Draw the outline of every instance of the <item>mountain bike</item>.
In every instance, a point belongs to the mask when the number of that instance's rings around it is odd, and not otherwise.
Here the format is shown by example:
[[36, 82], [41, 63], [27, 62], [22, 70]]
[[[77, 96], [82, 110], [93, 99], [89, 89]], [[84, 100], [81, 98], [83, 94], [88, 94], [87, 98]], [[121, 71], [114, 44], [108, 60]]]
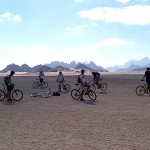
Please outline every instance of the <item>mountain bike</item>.
[[[95, 91], [97, 89], [101, 89], [99, 90], [106, 91], [107, 89], [107, 84], [105, 83], [100, 83], [97, 85], [95, 81], [93, 82], [95, 83], [91, 84], [91, 90]], [[101, 80], [102, 80], [102, 79], [101, 78]]]
[[[139, 85], [138, 88], [137, 86], [135, 90], [137, 95], [141, 96], [145, 94], [150, 94], [150, 91], [149, 91], [147, 83], [144, 83], [144, 85]], [[140, 80], [143, 81], [145, 80]]]
[[62, 88], [65, 92], [69, 92], [71, 88], [69, 84], [65, 84], [65, 81], [61, 82], [59, 82], [59, 86], [58, 84], [60, 91], [61, 91]]
[[36, 82], [33, 83], [33, 88], [38, 89], [39, 88], [43, 89], [48, 87], [48, 83], [44, 81], [41, 83], [39, 79], [36, 79]]
[[[85, 88], [84, 95], [88, 95], [88, 96], [90, 99], [91, 100], [95, 101], [97, 97], [96, 93], [94, 91], [90, 90], [90, 86], [89, 88], [90, 85], [86, 83]], [[79, 85], [78, 83], [74, 85], [78, 86], [78, 88], [76, 89], [74, 89], [71, 91], [71, 95], [73, 99], [78, 100], [81, 98], [81, 93], [82, 91], [80, 87], [80, 83]]]
[[[11, 98], [12, 96], [12, 100], [17, 101], [18, 101], [22, 100], [23, 96], [23, 92], [21, 90], [15, 89], [15, 85], [13, 83], [13, 88]], [[3, 84], [4, 90], [0, 90], [0, 101], [3, 101], [6, 97], [7, 99], [6, 95], [7, 91], [6, 89], [6, 85], [4, 84]]]

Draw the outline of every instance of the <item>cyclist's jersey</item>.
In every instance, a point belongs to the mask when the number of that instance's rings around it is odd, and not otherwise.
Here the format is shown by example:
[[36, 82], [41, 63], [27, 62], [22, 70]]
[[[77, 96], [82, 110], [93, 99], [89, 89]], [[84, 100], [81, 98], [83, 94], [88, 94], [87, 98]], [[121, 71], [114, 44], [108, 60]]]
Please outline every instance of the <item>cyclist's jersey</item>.
[[59, 74], [57, 78], [58, 83], [59, 82], [63, 82], [64, 80], [64, 76], [61, 74]]
[[80, 74], [79, 77], [83, 84], [84, 82], [85, 84], [85, 75], [84, 74]]
[[12, 76], [8, 75], [4, 77], [4, 81], [6, 85], [11, 85], [12, 84], [11, 81], [11, 77]]

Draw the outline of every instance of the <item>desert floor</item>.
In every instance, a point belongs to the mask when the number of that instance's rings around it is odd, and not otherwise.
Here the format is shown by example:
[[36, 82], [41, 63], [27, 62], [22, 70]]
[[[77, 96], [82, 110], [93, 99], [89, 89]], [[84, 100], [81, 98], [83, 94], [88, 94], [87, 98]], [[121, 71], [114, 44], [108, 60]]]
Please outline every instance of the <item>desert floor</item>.
[[[83, 102], [77, 101], [72, 99], [70, 93], [61, 93], [61, 96], [55, 97], [53, 96], [49, 98], [35, 97], [29, 96], [36, 91], [32, 86], [33, 81], [37, 78], [34, 76], [14, 76], [12, 80], [16, 85], [16, 87], [22, 90], [24, 94], [23, 100], [19, 102], [13, 102], [9, 104], [4, 101], [0, 102], [0, 150], [150, 150], [150, 95], [137, 96], [134, 89], [139, 85], [144, 83], [140, 81], [143, 75], [141, 74], [106, 74], [102, 74], [103, 82], [108, 83], [108, 88], [106, 92], [95, 91], [98, 97], [96, 102], [93, 103], [87, 99], [87, 101]], [[52, 91], [57, 91], [56, 76], [46, 76], [44, 80], [48, 82]], [[65, 76], [66, 81], [70, 84], [72, 89], [75, 88], [75, 83], [77, 79], [77, 76]], [[0, 89], [3, 89], [2, 85], [3, 83], [3, 78], [1, 75], [0, 80]], [[92, 76], [87, 76], [88, 82]]]

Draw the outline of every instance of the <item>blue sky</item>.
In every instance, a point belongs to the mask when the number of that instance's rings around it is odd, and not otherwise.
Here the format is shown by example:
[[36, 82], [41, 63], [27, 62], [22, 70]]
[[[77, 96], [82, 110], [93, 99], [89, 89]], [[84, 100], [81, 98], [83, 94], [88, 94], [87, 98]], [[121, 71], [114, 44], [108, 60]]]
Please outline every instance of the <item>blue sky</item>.
[[40, 64], [45, 64], [55, 60], [59, 61], [70, 62], [74, 60], [78, 62], [93, 61], [97, 64], [105, 67], [117, 65], [123, 65], [127, 60], [134, 59], [138, 60], [146, 56], [150, 56], [150, 0], [4, 0], [0, 2], [0, 69], [4, 68], [9, 64], [14, 63], [20, 65], [27, 64], [31, 67]]

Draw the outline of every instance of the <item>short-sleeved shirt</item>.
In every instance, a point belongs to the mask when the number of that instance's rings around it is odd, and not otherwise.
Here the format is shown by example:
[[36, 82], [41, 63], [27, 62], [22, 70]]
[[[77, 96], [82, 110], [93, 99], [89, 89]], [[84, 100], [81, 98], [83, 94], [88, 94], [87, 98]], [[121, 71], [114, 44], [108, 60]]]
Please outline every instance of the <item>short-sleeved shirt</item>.
[[64, 76], [61, 74], [59, 74], [57, 80], [59, 82], [63, 82], [64, 80]]
[[83, 84], [84, 82], [85, 84], [85, 75], [84, 74], [80, 74], [80, 76], [79, 77]]

